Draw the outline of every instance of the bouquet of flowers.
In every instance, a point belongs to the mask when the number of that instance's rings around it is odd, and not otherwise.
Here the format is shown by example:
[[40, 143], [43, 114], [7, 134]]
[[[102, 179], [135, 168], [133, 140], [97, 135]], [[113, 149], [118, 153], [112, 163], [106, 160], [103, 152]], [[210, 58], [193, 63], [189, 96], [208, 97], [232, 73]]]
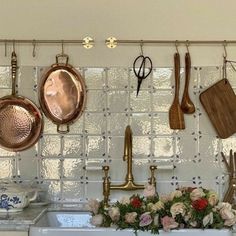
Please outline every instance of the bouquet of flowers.
[[147, 184], [144, 190], [143, 196], [135, 195], [121, 199], [122, 200], [112, 204], [107, 208], [105, 207], [103, 201], [91, 200], [88, 203], [89, 209], [93, 215], [91, 221], [92, 225], [103, 227], [109, 227], [114, 226], [118, 229], [125, 229], [130, 228], [137, 232], [138, 230], [145, 231], [151, 231], [151, 233], [158, 233], [158, 229], [162, 229], [168, 231], [172, 229], [189, 228], [207, 228], [212, 229], [231, 228], [236, 222], [236, 212], [229, 203], [219, 202], [216, 192], [202, 188], [198, 188], [184, 187], [176, 190], [170, 194], [158, 197], [153, 186], [148, 184]]

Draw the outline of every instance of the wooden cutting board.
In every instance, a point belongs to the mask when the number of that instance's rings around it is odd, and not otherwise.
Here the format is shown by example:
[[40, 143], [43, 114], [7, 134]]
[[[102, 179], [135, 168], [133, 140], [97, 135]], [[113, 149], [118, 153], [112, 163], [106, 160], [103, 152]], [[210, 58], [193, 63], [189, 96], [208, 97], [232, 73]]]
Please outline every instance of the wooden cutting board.
[[218, 82], [210, 87], [200, 94], [200, 100], [210, 119], [220, 138], [224, 139], [227, 138], [236, 132], [236, 96], [228, 80], [227, 79], [223, 79]]

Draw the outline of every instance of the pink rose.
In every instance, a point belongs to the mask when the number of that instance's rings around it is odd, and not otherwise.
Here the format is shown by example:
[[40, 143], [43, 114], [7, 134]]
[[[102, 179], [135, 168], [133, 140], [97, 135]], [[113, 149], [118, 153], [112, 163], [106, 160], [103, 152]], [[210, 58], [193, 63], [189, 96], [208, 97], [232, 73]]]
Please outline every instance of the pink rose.
[[177, 228], [179, 224], [171, 217], [167, 216], [166, 216], [161, 219], [161, 223], [162, 223], [164, 231], [169, 231], [171, 229]]
[[202, 188], [196, 188], [198, 189], [194, 189], [190, 194], [190, 199], [193, 201], [195, 201], [205, 196], [205, 193], [204, 193]]
[[147, 226], [151, 224], [153, 220], [150, 214], [150, 212], [147, 212], [143, 213], [140, 217], [140, 221], [139, 226], [142, 227]]
[[100, 214], [92, 216], [91, 220], [91, 224], [95, 226], [101, 226], [103, 222], [103, 216]]
[[125, 222], [131, 224], [135, 222], [137, 215], [137, 213], [135, 212], [129, 212], [131, 213], [126, 213], [125, 218]]
[[145, 187], [144, 191], [143, 192], [144, 197], [148, 198], [149, 197], [154, 197], [156, 195], [156, 191], [154, 186], [150, 184], [146, 184]]

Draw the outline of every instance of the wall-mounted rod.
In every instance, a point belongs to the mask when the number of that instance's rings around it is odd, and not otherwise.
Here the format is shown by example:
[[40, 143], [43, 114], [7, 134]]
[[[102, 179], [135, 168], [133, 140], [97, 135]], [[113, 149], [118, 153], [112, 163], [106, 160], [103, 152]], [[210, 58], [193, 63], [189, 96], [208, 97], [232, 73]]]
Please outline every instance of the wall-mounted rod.
[[182, 45], [180, 44], [184, 45], [188, 44], [189, 45], [223, 45], [236, 44], [236, 40], [125, 40], [117, 39], [113, 37], [109, 37], [105, 42], [108, 48], [114, 48], [118, 45], [116, 44], [131, 44], [135, 45], [146, 44], [153, 45], [157, 44], [168, 45], [172, 44], [173, 45], [177, 45], [175, 44]]
[[88, 49], [94, 46], [94, 40], [90, 37], [85, 37], [84, 39], [76, 40], [77, 39], [73, 40], [50, 40], [32, 39], [0, 39], [0, 43], [9, 44], [14, 44], [12, 43], [19, 44], [80, 44], [84, 46], [84, 47]]

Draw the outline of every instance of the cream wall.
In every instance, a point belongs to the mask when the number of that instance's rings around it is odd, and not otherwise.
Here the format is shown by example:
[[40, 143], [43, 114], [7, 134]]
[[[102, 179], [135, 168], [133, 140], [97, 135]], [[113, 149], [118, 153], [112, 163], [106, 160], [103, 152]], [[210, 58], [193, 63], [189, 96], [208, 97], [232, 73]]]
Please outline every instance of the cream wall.
[[[222, 1], [216, 0], [180, 0], [176, 1], [172, 0], [148, 0], [144, 1], [138, 0], [94, 0], [90, 1], [80, 0], [0, 0], [0, 38], [33, 39], [80, 39], [88, 35], [92, 37], [96, 40], [96, 45], [94, 49], [90, 50], [85, 50], [81, 47], [69, 46], [64, 49], [71, 57], [71, 63], [82, 66], [124, 66], [131, 65], [133, 59], [139, 52], [139, 48], [135, 46], [121, 46], [114, 50], [107, 49], [103, 40], [110, 36], [114, 36], [120, 39], [182, 39], [197, 40], [236, 39], [236, 33], [235, 29], [236, 21], [235, 13], [236, 7], [236, 2], [233, 0]], [[43, 46], [37, 47], [37, 57], [32, 59], [32, 47], [29, 46], [17, 48], [21, 64], [26, 65], [50, 65], [54, 60], [54, 55], [60, 51], [60, 46]], [[192, 46], [190, 49], [192, 54], [192, 63], [195, 65], [218, 65], [223, 63], [221, 58], [223, 50], [220, 46], [212, 47], [203, 46], [199, 47]], [[155, 65], [160, 66], [172, 65], [174, 48], [169, 46], [163, 46], [161, 47], [145, 47], [144, 51], [151, 56]], [[0, 56], [1, 64], [9, 64], [9, 58], [4, 58], [4, 46], [0, 46]], [[228, 47], [229, 55], [230, 58], [236, 58], [236, 47]], [[8, 48], [9, 52], [12, 48]]]

